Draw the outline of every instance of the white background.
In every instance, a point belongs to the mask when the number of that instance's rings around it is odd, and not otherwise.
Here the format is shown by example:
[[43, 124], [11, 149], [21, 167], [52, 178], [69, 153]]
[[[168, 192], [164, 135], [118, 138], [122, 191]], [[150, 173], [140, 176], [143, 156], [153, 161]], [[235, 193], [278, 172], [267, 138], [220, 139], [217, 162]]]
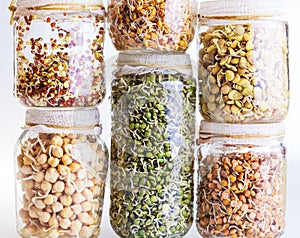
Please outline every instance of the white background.
[[[10, 0], [1, 0], [0, 9], [0, 161], [0, 238], [13, 238], [17, 237], [15, 226], [15, 211], [14, 202], [15, 198], [14, 185], [14, 160], [13, 156], [14, 146], [18, 138], [22, 131], [21, 128], [24, 124], [25, 108], [21, 106], [13, 96], [13, 39], [12, 28], [9, 24], [10, 14], [8, 10]], [[289, 28], [290, 68], [290, 90], [291, 94], [289, 115], [285, 121], [286, 131], [285, 143], [287, 148], [288, 172], [287, 217], [286, 234], [282, 237], [295, 238], [299, 237], [298, 230], [299, 223], [300, 205], [299, 199], [300, 193], [300, 183], [299, 174], [300, 162], [298, 158], [300, 155], [300, 136], [300, 132], [298, 123], [300, 119], [299, 115], [300, 95], [300, 35], [299, 18], [298, 1], [294, 0], [287, 0]], [[102, 221], [102, 227], [101, 238], [112, 238], [117, 237], [112, 230], [109, 223], [108, 212], [109, 201], [108, 193], [106, 193], [105, 206]], [[104, 138], [108, 144], [109, 126], [109, 112], [105, 106], [100, 106], [102, 121], [104, 124]], [[105, 56], [107, 60], [118, 53], [112, 47], [110, 39], [106, 37]], [[186, 236], [186, 238], [194, 238], [199, 237], [194, 225], [191, 230]], [[192, 58], [196, 57], [195, 51], [189, 50], [193, 53]]]

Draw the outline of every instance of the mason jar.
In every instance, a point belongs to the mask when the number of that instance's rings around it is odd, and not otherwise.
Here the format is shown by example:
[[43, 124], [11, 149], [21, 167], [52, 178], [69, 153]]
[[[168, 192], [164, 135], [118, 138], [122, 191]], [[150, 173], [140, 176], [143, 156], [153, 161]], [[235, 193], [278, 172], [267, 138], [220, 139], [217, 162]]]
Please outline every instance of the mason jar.
[[104, 23], [105, 11], [101, 0], [44, 0], [40, 1], [28, 0], [17, 0], [15, 5], [11, 5], [12, 15], [12, 23], [14, 23], [14, 73], [15, 77], [14, 92], [15, 96], [21, 104], [27, 107], [77, 107], [96, 106], [103, 100], [105, 93], [104, 66], [103, 52], [105, 21]]
[[106, 174], [107, 174], [108, 153], [105, 143], [100, 139], [101, 129], [99, 122], [99, 113], [97, 108], [88, 108], [80, 110], [69, 110], [55, 109], [51, 110], [37, 109], [27, 109], [26, 114], [26, 123], [24, 130], [15, 147], [16, 175], [16, 198], [17, 220], [17, 233], [23, 238], [36, 237], [54, 238], [63, 237], [95, 238], [99, 236], [103, 204]]
[[239, 0], [205, 1], [200, 4], [200, 15], [198, 29], [199, 68], [200, 112], [205, 120], [224, 123], [269, 123], [282, 121], [287, 116], [289, 104], [289, 75], [288, 52], [288, 25], [286, 17], [284, 1], [278, 0], [263, 1]]
[[175, 55], [148, 54], [144, 55], [132, 55], [120, 53], [117, 60], [117, 66], [112, 83], [112, 108], [111, 171], [110, 221], [113, 229], [119, 237], [127, 238], [132, 237], [181, 237], [189, 231], [193, 221], [193, 179], [194, 163], [196, 84], [191, 73], [191, 64], [189, 56], [181, 54]]
[[188, 48], [194, 37], [194, 30], [196, 23], [196, 0], [153, 0], [145, 2], [141, 1], [110, 0], [108, 8], [108, 25], [109, 34], [116, 49], [120, 51], [128, 50], [131, 51], [162, 51], [185, 52]]
[[256, 124], [247, 125], [233, 124], [225, 124], [202, 121], [200, 128], [200, 136], [198, 140], [198, 151], [199, 163], [197, 191], [197, 212], [196, 225], [199, 232], [202, 237], [249, 237], [254, 238], [263, 237], [270, 238], [279, 237], [284, 233], [285, 227], [286, 197], [286, 149], [284, 145], [284, 127], [282, 123]]

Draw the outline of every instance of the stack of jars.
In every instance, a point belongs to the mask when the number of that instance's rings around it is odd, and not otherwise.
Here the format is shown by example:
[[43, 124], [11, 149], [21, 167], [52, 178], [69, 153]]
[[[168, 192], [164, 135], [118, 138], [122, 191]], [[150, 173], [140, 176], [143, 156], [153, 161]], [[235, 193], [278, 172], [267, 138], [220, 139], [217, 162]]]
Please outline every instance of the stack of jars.
[[277, 0], [264, 1], [242, 0], [223, 0], [219, 1], [201, 2], [200, 10], [198, 46], [199, 44], [199, 70], [200, 112], [205, 120], [201, 122], [198, 142], [199, 148], [199, 177], [197, 193], [197, 217], [196, 222], [197, 228], [202, 237], [279, 237], [284, 233], [285, 225], [286, 169], [286, 152], [283, 144], [284, 134], [283, 120], [287, 117], [289, 102], [289, 92], [287, 23], [284, 17], [284, 2]]
[[14, 24], [15, 48], [15, 78], [14, 93], [20, 104], [26, 107], [26, 121], [24, 130], [17, 143], [15, 152], [16, 168], [16, 185], [17, 231], [21, 237], [46, 237], [50, 238], [61, 237], [98, 237], [100, 230], [100, 225], [107, 168], [108, 153], [105, 145], [100, 138], [101, 130], [100, 117], [97, 105], [104, 99], [105, 89], [103, 66], [103, 54], [104, 20], [105, 12], [101, 2], [93, 0], [44, 0], [40, 1], [26, 0], [19, 0], [9, 8], [13, 11], [12, 20]]
[[193, 222], [194, 180], [194, 159], [196, 91], [197, 85], [192, 73], [191, 58], [185, 53], [188, 48], [194, 36], [196, 17], [193, 10], [197, 9], [190, 0], [162, 0], [140, 1], [111, 0], [108, 9], [109, 34], [115, 47], [119, 52], [111, 84], [112, 102], [112, 117], [111, 144], [110, 221], [113, 229], [118, 236], [123, 238], [134, 237], [154, 238], [165, 237], [183, 237], [189, 230]]

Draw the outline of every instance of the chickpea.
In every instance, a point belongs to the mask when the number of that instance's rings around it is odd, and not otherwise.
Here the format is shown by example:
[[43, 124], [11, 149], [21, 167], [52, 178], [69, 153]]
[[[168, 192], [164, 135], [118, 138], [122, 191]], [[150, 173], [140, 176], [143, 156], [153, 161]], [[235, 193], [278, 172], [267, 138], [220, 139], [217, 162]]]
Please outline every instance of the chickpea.
[[53, 145], [61, 147], [62, 146], [64, 141], [63, 140], [59, 135], [56, 135], [52, 137], [51, 142], [50, 140], [51, 145]]
[[44, 172], [40, 171], [36, 173], [33, 178], [36, 182], [41, 183], [43, 180], [44, 182], [44, 176], [45, 178]]
[[68, 166], [64, 165], [58, 165], [58, 170], [59, 174], [63, 176], [67, 176], [70, 172], [70, 168]]
[[61, 203], [62, 204], [66, 207], [71, 205], [72, 203], [72, 197], [69, 195], [62, 195], [59, 199]]
[[76, 194], [75, 192], [72, 196], [73, 202], [75, 204], [79, 204], [83, 202], [83, 200], [84, 202], [86, 198], [81, 194], [76, 192]]
[[50, 192], [50, 191], [52, 188], [51, 182], [50, 184], [49, 182], [44, 180], [41, 184], [41, 189], [46, 193]]
[[37, 199], [33, 199], [33, 203], [35, 206], [37, 208], [41, 210], [45, 208], [46, 207], [45, 203], [41, 200]]
[[30, 175], [34, 173], [33, 172], [32, 167], [28, 165], [23, 165], [25, 166], [21, 167], [20, 171], [24, 174], [26, 175]]
[[86, 190], [83, 190], [82, 194], [88, 202], [91, 202], [93, 199], [93, 193], [88, 189], [84, 189]]
[[53, 146], [52, 149], [52, 155], [57, 158], [62, 158], [64, 154], [63, 149], [61, 147], [57, 146]]
[[44, 203], [47, 205], [52, 205], [57, 199], [57, 197], [51, 194], [50, 194], [44, 199]]
[[50, 168], [46, 171], [45, 180], [46, 180], [50, 182], [51, 183], [55, 183], [59, 177], [59, 174], [55, 168]]
[[70, 165], [71, 164], [73, 160], [72, 159], [68, 154], [64, 154], [62, 157], [62, 161], [64, 165]]
[[68, 219], [62, 219], [60, 222], [60, 227], [63, 229], [68, 229], [71, 225], [71, 221]]
[[53, 186], [53, 192], [59, 192], [59, 193], [64, 191], [65, 187], [65, 183], [61, 181], [57, 181]]
[[48, 223], [51, 228], [55, 228], [58, 227], [58, 221], [55, 215], [51, 215], [53, 216], [50, 218]]
[[75, 173], [79, 171], [81, 167], [79, 163], [77, 162], [73, 162], [75, 163], [70, 164], [70, 167], [69, 165], [71, 172]]
[[72, 209], [76, 215], [79, 215], [82, 211], [83, 210], [81, 205], [79, 204], [75, 204], [71, 206]]
[[39, 219], [42, 223], [43, 222], [48, 223], [51, 217], [49, 213], [47, 212], [40, 212], [38, 213]]
[[54, 212], [59, 212], [63, 209], [63, 205], [59, 202], [55, 202], [52, 204], [52, 208]]
[[65, 207], [61, 212], [60, 210], [59, 215], [64, 218], [68, 218], [72, 217], [73, 213], [74, 214], [71, 208], [72, 207]]
[[80, 169], [77, 173], [78, 180], [79, 179], [81, 179], [82, 180], [86, 178], [87, 174], [85, 169]]
[[78, 217], [79, 221], [84, 224], [87, 225], [92, 225], [94, 221], [94, 220], [88, 213], [84, 212], [78, 215]]
[[77, 219], [77, 220], [71, 222], [71, 224], [70, 229], [76, 233], [77, 234], [79, 233], [82, 227], [82, 223]]
[[37, 158], [37, 162], [41, 165], [45, 164], [47, 162], [48, 158], [47, 154], [43, 154], [39, 155], [39, 157]]
[[73, 185], [67, 185], [65, 186], [65, 190], [64, 190], [66, 195], [73, 195], [75, 193], [75, 189]]
[[48, 164], [53, 168], [57, 167], [59, 165], [60, 161], [59, 159], [54, 157], [50, 157], [48, 160]]
[[82, 211], [87, 212], [91, 210], [92, 208], [92, 203], [87, 201], [86, 201], [81, 204], [82, 210]]

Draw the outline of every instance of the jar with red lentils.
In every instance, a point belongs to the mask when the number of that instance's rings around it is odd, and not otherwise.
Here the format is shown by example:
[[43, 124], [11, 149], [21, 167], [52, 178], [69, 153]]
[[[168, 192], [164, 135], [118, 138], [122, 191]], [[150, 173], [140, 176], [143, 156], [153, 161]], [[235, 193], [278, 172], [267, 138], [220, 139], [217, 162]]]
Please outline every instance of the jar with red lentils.
[[197, 212], [196, 225], [199, 232], [202, 237], [229, 237], [233, 238], [244, 237], [251, 237], [253, 238], [264, 237], [268, 238], [279, 237], [284, 233], [285, 227], [286, 195], [286, 150], [283, 144], [284, 134], [284, 128], [282, 123], [238, 125], [239, 124], [224, 124], [202, 121], [200, 128], [200, 136], [197, 142], [199, 146], [198, 156], [199, 160], [199, 166], [198, 170], [199, 176], [197, 184]]
[[99, 122], [99, 113], [96, 107], [79, 110], [55, 109], [51, 110], [37, 109], [27, 109], [26, 114], [26, 123], [24, 131], [18, 140], [15, 151], [16, 186], [17, 232], [23, 238], [33, 237], [37, 238], [44, 237], [54, 238], [63, 237], [79, 237], [90, 238], [99, 236], [104, 196], [105, 182], [107, 171], [108, 155], [105, 143], [100, 139], [101, 129]]
[[103, 53], [105, 21], [105, 11], [103, 6], [101, 0], [43, 0], [39, 1], [29, 0], [16, 0], [11, 4], [10, 9], [12, 13], [11, 23], [14, 23], [14, 39], [15, 65], [14, 70], [15, 78], [14, 93], [19, 102], [23, 105], [29, 107], [81, 107], [98, 105], [103, 99], [105, 94], [104, 67]]
[[137, 0], [133, 1], [121, 0], [110, 0], [108, 8], [108, 30], [113, 43], [116, 49], [120, 51], [148, 51], [185, 52], [188, 48], [193, 39], [195, 30], [196, 18], [196, 13], [197, 5], [195, 0], [151, 0], [147, 1]]

